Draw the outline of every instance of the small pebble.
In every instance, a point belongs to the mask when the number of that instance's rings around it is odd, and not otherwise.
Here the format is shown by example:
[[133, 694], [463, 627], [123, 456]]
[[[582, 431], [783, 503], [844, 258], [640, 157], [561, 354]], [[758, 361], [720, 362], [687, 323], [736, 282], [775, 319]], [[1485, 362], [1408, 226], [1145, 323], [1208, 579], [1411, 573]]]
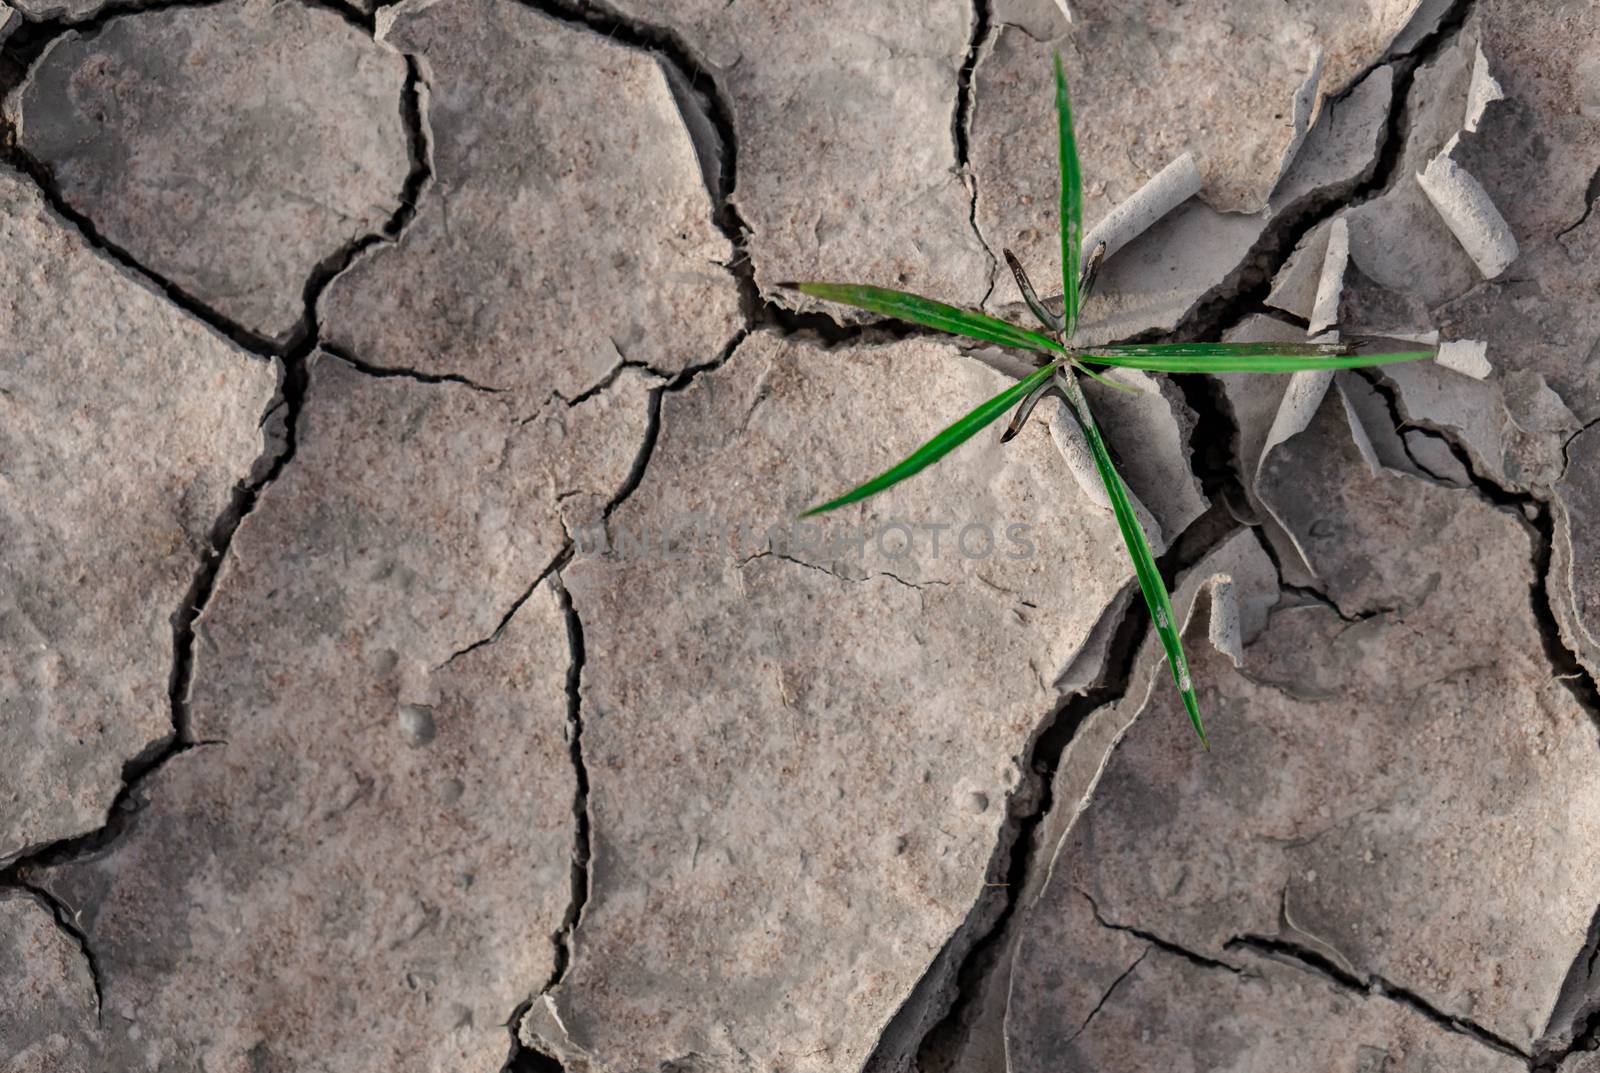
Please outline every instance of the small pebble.
[[414, 747], [423, 747], [432, 742], [436, 735], [436, 728], [431, 708], [420, 705], [401, 704], [399, 708], [399, 720], [401, 729], [410, 745]]

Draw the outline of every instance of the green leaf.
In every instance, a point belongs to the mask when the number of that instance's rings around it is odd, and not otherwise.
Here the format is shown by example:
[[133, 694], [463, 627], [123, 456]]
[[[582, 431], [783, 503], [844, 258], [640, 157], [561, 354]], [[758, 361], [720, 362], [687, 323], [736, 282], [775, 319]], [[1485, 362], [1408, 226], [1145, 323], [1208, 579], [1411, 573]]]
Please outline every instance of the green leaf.
[[1151, 549], [1079, 386], [1068, 375], [1069, 399], [1084, 432], [1132, 561], [1140, 588], [1157, 630], [1185, 708], [1204, 747], [1208, 744], [1199, 713], [1197, 698], [1181, 643], [1178, 623]]
[[1055, 53], [1056, 98], [1059, 132], [1060, 201], [1060, 220], [1064, 305], [1065, 337], [1069, 340], [1077, 322], [1080, 307], [1079, 282], [1082, 233], [1082, 176], [1075, 143], [1070, 102], [1060, 50]]
[[1221, 373], [1228, 372], [1289, 373], [1307, 370], [1358, 368], [1388, 363], [1431, 359], [1434, 351], [1363, 354], [1352, 353], [1350, 345], [1339, 343], [1179, 343], [1114, 345], [1089, 348], [1092, 352], [1076, 355], [1081, 362], [1154, 371], [1185, 373]]
[[852, 306], [939, 330], [1019, 349], [1048, 352], [1061, 352], [1060, 344], [1046, 336], [981, 313], [965, 310], [909, 293], [867, 285], [814, 282], [781, 283], [780, 285], [814, 297]]
[[894, 467], [836, 498], [804, 511], [802, 518], [820, 514], [869, 497], [915, 474], [940, 459], [1004, 414], [1012, 404], [1025, 397], [1054, 374], [1057, 365], [1044, 366], [979, 406], [943, 430]]

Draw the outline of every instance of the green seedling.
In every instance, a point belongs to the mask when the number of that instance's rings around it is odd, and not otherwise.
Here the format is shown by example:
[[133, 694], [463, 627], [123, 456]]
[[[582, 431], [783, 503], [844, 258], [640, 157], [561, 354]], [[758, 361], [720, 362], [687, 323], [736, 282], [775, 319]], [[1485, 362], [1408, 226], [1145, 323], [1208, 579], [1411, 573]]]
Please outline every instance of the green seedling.
[[1008, 249], [1006, 257], [1024, 301], [1046, 331], [1040, 332], [908, 293], [868, 285], [810, 282], [784, 285], [809, 295], [1003, 347], [1031, 352], [1040, 366], [1034, 372], [954, 422], [895, 466], [839, 496], [806, 510], [805, 516], [827, 512], [864, 499], [910, 477], [942, 458], [1015, 405], [1017, 409], [1002, 442], [1020, 430], [1039, 398], [1053, 390], [1061, 395], [1088, 443], [1184, 705], [1203, 746], [1206, 738], [1173, 607], [1150, 547], [1075, 375], [1080, 372], [1102, 380], [1089, 366], [1120, 367], [1168, 373], [1292, 372], [1363, 367], [1433, 357], [1433, 351], [1360, 354], [1348, 343], [1329, 342], [1250, 344], [1208, 343], [1139, 344], [1078, 347], [1071, 344], [1081, 308], [1091, 292], [1106, 251], [1103, 242], [1082, 258], [1082, 179], [1075, 143], [1070, 103], [1060, 53], [1055, 56], [1056, 103], [1059, 123], [1060, 211], [1063, 277], [1062, 313], [1057, 316], [1040, 301], [1022, 266]]

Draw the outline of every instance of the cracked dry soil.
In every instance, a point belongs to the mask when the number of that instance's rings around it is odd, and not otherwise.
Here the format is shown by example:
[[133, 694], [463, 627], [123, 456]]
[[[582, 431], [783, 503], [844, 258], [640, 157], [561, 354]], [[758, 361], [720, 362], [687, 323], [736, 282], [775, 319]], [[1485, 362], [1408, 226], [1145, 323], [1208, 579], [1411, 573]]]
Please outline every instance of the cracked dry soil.
[[[1600, 1060], [1600, 296], [1600, 7], [1592, 0], [1081, 0], [401, 0], [4, 0], [0, 20], [0, 1063], [2, 1073], [469, 1071], [1011, 1073], [1069, 1069], [1594, 1070]], [[1175, 593], [1214, 747], [1198, 750], [1167, 682], [1112, 519], [1055, 411], [1002, 449], [991, 435], [819, 531], [768, 528], [911, 447], [1016, 373], [1014, 357], [799, 300], [772, 281], [808, 277], [870, 280], [1020, 317], [996, 255], [1012, 247], [1041, 279], [1057, 271], [1049, 53], [1061, 48], [1075, 89], [1090, 227], [1139, 214], [1158, 174], [1194, 176], [1111, 256], [1083, 328], [1091, 339], [1295, 339], [1314, 329], [1443, 341], [1441, 362], [1295, 379], [1129, 375], [1136, 398], [1087, 385]]]

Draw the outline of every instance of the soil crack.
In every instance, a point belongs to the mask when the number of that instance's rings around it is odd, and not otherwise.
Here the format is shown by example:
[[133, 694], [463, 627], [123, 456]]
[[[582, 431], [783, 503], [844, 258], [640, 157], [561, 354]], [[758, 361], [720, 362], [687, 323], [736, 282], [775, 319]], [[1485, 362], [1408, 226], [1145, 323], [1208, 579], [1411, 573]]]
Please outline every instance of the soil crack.
[[969, 224], [989, 263], [987, 288], [978, 308], [985, 308], [994, 290], [999, 274], [999, 264], [977, 221], [977, 203], [978, 195], [977, 176], [970, 159], [970, 140], [976, 91], [975, 70], [982, 57], [983, 49], [990, 39], [992, 21], [991, 0], [973, 0], [973, 24], [968, 51], [957, 77], [957, 99], [953, 119], [953, 135], [956, 168], [967, 184], [969, 195]]
[[1500, 1036], [1468, 1019], [1443, 1012], [1415, 992], [1397, 985], [1378, 975], [1369, 975], [1365, 980], [1344, 970], [1316, 951], [1285, 940], [1242, 934], [1230, 939], [1224, 945], [1224, 950], [1246, 950], [1263, 957], [1288, 963], [1329, 979], [1341, 987], [1366, 995], [1383, 998], [1405, 1006], [1448, 1031], [1467, 1036], [1492, 1049], [1527, 1060], [1531, 1056]]
[[1078, 892], [1089, 903], [1096, 923], [1104, 928], [1129, 934], [1149, 944], [1153, 947], [1202, 968], [1221, 970], [1234, 975], [1241, 975], [1244, 971], [1236, 966], [1189, 949], [1171, 940], [1135, 926], [1113, 922], [1103, 915], [1095, 899], [1087, 892], [1080, 888]]

